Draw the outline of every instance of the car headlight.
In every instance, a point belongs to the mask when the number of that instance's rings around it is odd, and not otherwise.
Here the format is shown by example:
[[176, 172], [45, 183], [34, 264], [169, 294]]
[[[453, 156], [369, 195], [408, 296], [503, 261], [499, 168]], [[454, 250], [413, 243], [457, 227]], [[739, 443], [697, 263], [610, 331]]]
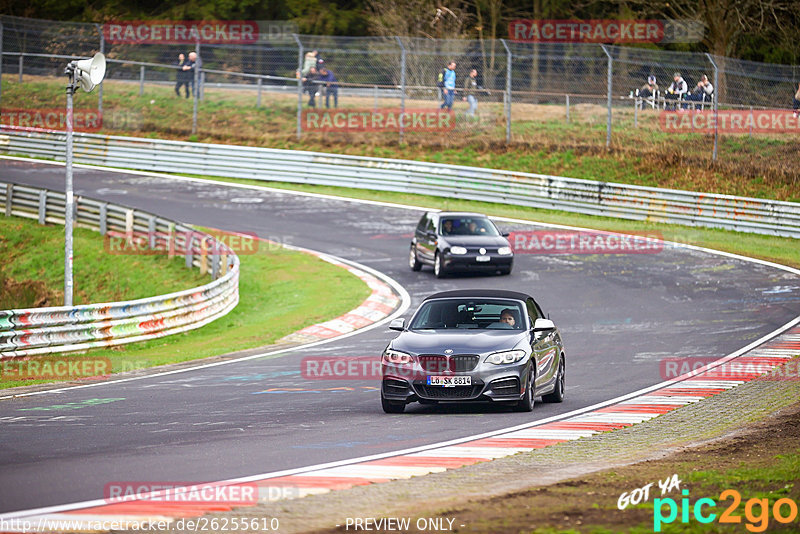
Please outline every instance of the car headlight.
[[404, 365], [411, 364], [413, 360], [412, 356], [406, 353], [387, 348], [383, 353], [382, 357], [384, 363], [392, 364], [397, 365]]
[[501, 255], [511, 255], [512, 251], [511, 247], [505, 246], [504, 247], [500, 247], [498, 250], [498, 254]]
[[454, 246], [450, 248], [450, 253], [456, 255], [463, 255], [467, 253], [467, 249], [465, 247], [459, 246]]
[[520, 349], [507, 351], [497, 352], [489, 355], [484, 362], [499, 365], [515, 363], [523, 359], [526, 355], [525, 351]]

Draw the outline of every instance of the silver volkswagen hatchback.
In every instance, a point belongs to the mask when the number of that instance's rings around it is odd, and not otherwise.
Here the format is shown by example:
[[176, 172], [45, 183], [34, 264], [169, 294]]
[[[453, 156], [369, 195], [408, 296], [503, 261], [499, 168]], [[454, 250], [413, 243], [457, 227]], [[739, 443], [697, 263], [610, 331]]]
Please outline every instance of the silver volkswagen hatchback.
[[404, 412], [406, 404], [417, 401], [423, 404], [484, 401], [508, 403], [521, 411], [532, 411], [535, 397], [540, 396], [544, 402], [562, 402], [564, 398], [565, 376], [565, 353], [560, 332], [553, 322], [546, 318], [540, 307], [531, 296], [519, 292], [481, 289], [451, 291], [434, 294], [425, 299], [406, 326], [404, 319], [393, 320], [390, 329], [401, 332], [386, 348], [382, 355], [382, 374], [381, 397], [383, 410], [388, 413]]

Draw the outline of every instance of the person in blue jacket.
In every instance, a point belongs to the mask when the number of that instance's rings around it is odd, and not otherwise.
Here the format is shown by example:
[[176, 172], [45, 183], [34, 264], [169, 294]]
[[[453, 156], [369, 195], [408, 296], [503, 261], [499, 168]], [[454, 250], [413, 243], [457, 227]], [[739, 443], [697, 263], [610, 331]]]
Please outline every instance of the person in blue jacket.
[[447, 66], [447, 69], [444, 74], [444, 83], [443, 94], [444, 100], [440, 108], [452, 111], [456, 81], [455, 69], [456, 65], [455, 61], [450, 61]]

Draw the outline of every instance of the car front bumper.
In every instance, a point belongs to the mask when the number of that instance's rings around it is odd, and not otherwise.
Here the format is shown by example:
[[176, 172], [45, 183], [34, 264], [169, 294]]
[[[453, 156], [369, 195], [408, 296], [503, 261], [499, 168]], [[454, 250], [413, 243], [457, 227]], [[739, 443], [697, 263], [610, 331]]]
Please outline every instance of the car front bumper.
[[[420, 369], [400, 368], [384, 364], [381, 390], [383, 395], [387, 400], [408, 402], [423, 400], [434, 401], [515, 401], [520, 399], [523, 393], [521, 387], [527, 377], [525, 361], [519, 363], [498, 366], [481, 362], [475, 370], [468, 372], [446, 373], [426, 373]], [[427, 377], [442, 374], [453, 376], [471, 376], [471, 386], [427, 386]]]
[[510, 255], [491, 254], [488, 261], [478, 261], [479, 254], [474, 254], [454, 255], [446, 252], [443, 257], [443, 267], [449, 271], [487, 271], [508, 270], [512, 269], [514, 256]]

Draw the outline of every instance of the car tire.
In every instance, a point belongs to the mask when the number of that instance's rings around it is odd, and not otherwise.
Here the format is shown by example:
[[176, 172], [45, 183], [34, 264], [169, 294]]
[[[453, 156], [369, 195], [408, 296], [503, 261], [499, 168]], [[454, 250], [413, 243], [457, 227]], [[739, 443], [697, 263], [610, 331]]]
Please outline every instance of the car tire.
[[441, 263], [441, 256], [437, 251], [434, 260], [434, 273], [437, 278], [443, 278], [447, 275], [444, 267]]
[[394, 414], [403, 413], [405, 408], [405, 403], [403, 402], [390, 401], [384, 398], [383, 393], [381, 396], [381, 401], [382, 407], [384, 412], [388, 414]]
[[531, 366], [531, 370], [529, 373], [529, 383], [523, 398], [518, 401], [515, 407], [516, 411], [521, 412], [531, 412], [533, 409], [535, 401], [535, 372], [533, 367], [536, 363], [532, 361]]
[[419, 262], [416, 253], [415, 248], [413, 245], [410, 247], [409, 260], [409, 266], [412, 270], [416, 272], [420, 271], [422, 267], [422, 263]]
[[560, 403], [564, 401], [565, 378], [565, 363], [563, 354], [560, 359], [559, 367], [554, 389], [552, 393], [542, 396], [543, 402], [552, 403]]
[[510, 275], [511, 271], [511, 267], [506, 267], [508, 268], [503, 268], [499, 269], [499, 274], [502, 275]]

